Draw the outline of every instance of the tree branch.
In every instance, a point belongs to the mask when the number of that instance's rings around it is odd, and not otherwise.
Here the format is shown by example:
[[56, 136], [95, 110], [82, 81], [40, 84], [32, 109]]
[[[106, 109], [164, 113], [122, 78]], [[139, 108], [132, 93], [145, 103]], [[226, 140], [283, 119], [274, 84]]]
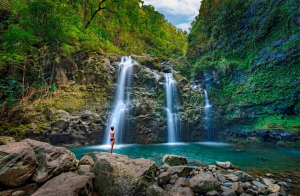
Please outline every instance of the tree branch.
[[87, 29], [93, 19], [99, 11], [104, 10], [104, 9], [110, 11], [108, 12], [115, 13], [113, 11], [106, 7], [101, 7], [102, 4], [106, 1], [108, 0], [103, 0], [99, 3], [98, 8], [99, 9], [95, 10], [95, 11], [92, 15], [90, 20], [89, 20], [85, 26], [85, 29]]

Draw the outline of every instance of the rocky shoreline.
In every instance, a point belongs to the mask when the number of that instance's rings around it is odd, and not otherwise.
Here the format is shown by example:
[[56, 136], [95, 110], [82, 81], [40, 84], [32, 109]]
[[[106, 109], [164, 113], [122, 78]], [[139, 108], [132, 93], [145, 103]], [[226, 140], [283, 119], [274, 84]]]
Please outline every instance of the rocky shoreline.
[[80, 160], [77, 160], [74, 154], [65, 148], [52, 146], [50, 144], [29, 139], [26, 139], [20, 142], [16, 142], [8, 139], [6, 145], [0, 145], [0, 195], [7, 196], [21, 196], [30, 195], [37, 196], [41, 195], [45, 196], [72, 195], [98, 195], [102, 196], [117, 195], [136, 195], [157, 196], [161, 195], [168, 196], [185, 195], [198, 196], [202, 195], [211, 196], [254, 196], [258, 195], [277, 196], [297, 195], [297, 191], [291, 189], [296, 188], [289, 185], [291, 180], [287, 182], [283, 181], [277, 181], [272, 174], [266, 174], [256, 178], [235, 167], [229, 162], [218, 162], [214, 165], [200, 166], [188, 166], [186, 158], [173, 155], [166, 155], [162, 161], [162, 166], [158, 167], [155, 162], [144, 158], [134, 159], [130, 159], [128, 156], [116, 154], [111, 155], [104, 152], [95, 152], [84, 155]]

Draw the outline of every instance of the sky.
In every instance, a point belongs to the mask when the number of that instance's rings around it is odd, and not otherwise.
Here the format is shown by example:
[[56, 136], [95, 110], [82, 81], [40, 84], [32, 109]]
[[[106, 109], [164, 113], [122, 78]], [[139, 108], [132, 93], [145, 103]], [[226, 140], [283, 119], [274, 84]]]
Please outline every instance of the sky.
[[163, 14], [168, 21], [177, 27], [187, 31], [189, 32], [188, 28], [189, 28], [196, 15], [198, 15], [201, 0], [144, 0], [144, 5], [151, 5], [158, 11]]

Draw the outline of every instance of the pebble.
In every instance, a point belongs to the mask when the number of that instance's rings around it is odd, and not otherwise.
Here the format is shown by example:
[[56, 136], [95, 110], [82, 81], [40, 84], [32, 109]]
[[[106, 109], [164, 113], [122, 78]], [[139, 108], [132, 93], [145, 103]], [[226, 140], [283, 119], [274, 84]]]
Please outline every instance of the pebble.
[[292, 183], [292, 180], [291, 179], [287, 179], [287, 182]]

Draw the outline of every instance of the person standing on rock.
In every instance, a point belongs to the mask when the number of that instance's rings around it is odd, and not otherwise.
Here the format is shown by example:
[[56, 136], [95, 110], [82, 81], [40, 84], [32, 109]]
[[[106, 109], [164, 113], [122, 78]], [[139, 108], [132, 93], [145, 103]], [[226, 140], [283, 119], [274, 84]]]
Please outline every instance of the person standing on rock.
[[111, 155], [113, 150], [114, 145], [116, 142], [115, 143], [114, 131], [114, 127], [112, 126], [111, 128], [110, 135], [111, 149], [110, 148]]

